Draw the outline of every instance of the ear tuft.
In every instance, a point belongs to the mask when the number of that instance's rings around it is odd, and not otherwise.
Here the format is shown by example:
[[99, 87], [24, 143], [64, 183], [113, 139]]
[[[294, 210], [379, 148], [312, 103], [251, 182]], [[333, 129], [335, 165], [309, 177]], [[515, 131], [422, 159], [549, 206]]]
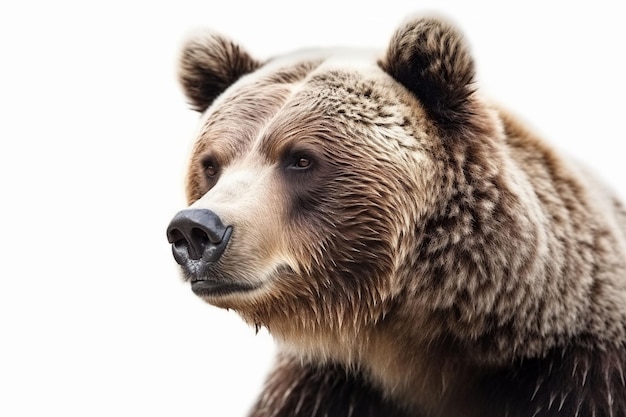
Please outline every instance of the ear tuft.
[[432, 117], [445, 128], [457, 128], [467, 122], [472, 113], [471, 97], [475, 90], [474, 83], [475, 73], [473, 60], [463, 37], [454, 27], [444, 21], [434, 18], [421, 18], [407, 23], [398, 29], [392, 38], [385, 57], [380, 63], [382, 68], [414, 94], [423, 104]]
[[242, 76], [259, 68], [262, 64], [253, 58], [235, 43], [219, 35], [209, 32], [204, 32], [193, 37], [185, 43], [181, 54], [179, 68], [179, 80], [192, 108], [197, 111], [204, 112], [219, 95]]

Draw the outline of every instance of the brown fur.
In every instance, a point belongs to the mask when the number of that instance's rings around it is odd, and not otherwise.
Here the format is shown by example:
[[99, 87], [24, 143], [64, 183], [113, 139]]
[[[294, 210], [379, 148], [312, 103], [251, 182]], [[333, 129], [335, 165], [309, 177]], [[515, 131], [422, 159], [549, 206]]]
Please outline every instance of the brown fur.
[[[447, 23], [430, 18], [410, 20], [396, 32], [383, 58], [344, 61], [330, 51], [277, 58], [263, 65], [222, 37], [190, 41], [182, 55], [181, 81], [195, 109], [204, 110], [203, 126], [191, 158], [186, 191], [193, 208], [209, 208], [234, 229], [227, 251], [209, 270], [213, 280], [245, 283], [252, 291], [223, 295], [202, 295], [211, 304], [236, 310], [250, 324], [267, 327], [281, 345], [281, 358], [252, 417], [381, 415], [398, 416], [626, 416], [626, 389], [623, 376], [626, 359], [626, 211], [606, 187], [559, 155], [507, 113], [483, 100], [474, 82], [474, 63], [460, 34]], [[302, 157], [312, 163], [308, 169], [295, 169]], [[193, 280], [193, 271], [183, 268], [186, 277]]]
[[196, 35], [187, 42], [180, 59], [180, 81], [193, 109], [200, 111], [204, 111], [222, 91], [235, 82], [243, 75], [253, 71], [261, 66], [260, 62], [253, 59], [236, 44], [216, 34], [207, 32], [201, 35]]

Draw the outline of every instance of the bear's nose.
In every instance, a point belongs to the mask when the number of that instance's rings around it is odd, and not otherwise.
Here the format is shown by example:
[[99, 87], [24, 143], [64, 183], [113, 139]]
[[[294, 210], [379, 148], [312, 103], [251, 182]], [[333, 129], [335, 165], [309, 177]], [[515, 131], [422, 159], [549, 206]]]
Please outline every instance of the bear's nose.
[[231, 235], [232, 227], [226, 227], [215, 213], [206, 209], [187, 209], [181, 211], [174, 216], [167, 229], [167, 236], [169, 243], [172, 243], [172, 249], [174, 257], [178, 263], [182, 265], [189, 261], [189, 259], [196, 260], [202, 259], [211, 262], [216, 261], [222, 254]]

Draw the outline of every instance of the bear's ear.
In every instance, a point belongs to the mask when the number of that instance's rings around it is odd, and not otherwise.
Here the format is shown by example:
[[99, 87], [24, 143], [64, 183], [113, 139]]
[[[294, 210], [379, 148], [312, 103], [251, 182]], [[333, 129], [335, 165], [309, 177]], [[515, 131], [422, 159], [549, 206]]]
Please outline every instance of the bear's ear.
[[205, 111], [215, 99], [219, 95], [242, 76], [259, 68], [262, 64], [253, 58], [245, 51], [232, 41], [214, 33], [204, 32], [191, 37], [184, 45], [180, 59], [179, 70], [179, 79], [185, 93], [193, 109], [200, 112]]
[[437, 18], [422, 18], [410, 21], [399, 28], [393, 36], [384, 58], [380, 63], [381, 67], [416, 96], [439, 125], [445, 128], [457, 129], [468, 121], [473, 112], [471, 101], [471, 96], [475, 90], [474, 85], [475, 72], [473, 59], [461, 34], [449, 24]]

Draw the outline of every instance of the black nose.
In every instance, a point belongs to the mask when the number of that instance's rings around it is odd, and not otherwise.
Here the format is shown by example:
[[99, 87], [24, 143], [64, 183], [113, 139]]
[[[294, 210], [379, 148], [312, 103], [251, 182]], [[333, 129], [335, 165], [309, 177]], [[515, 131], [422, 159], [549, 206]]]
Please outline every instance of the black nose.
[[196, 260], [202, 259], [208, 262], [214, 262], [221, 256], [231, 236], [232, 227], [226, 227], [215, 213], [209, 210], [203, 209], [187, 209], [181, 211], [175, 215], [167, 229], [167, 237], [172, 246], [173, 255], [177, 262], [182, 265], [188, 262], [189, 259]]

